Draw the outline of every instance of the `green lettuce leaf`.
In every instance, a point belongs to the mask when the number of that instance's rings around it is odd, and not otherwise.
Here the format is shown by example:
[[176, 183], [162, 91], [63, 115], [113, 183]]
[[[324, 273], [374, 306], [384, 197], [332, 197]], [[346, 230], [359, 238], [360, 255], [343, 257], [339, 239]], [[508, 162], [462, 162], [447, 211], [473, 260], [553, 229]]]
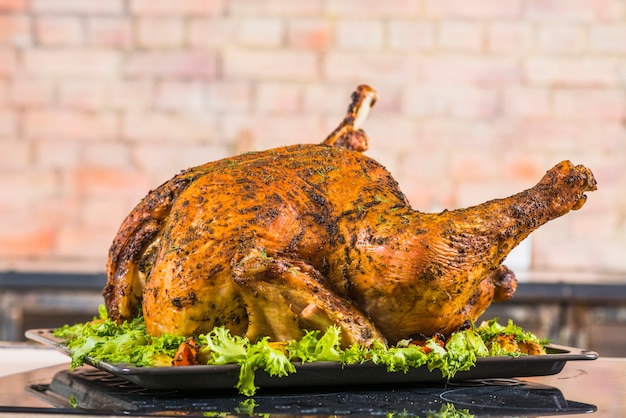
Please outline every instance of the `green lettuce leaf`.
[[341, 337], [341, 332], [339, 327], [334, 326], [330, 326], [320, 338], [320, 330], [307, 331], [303, 337], [299, 340], [293, 340], [289, 342], [286, 348], [290, 359], [298, 359], [303, 363], [315, 361], [335, 361], [337, 362], [342, 360]]
[[248, 339], [240, 336], [232, 336], [227, 328], [223, 327], [215, 327], [209, 334], [200, 336], [199, 341], [202, 351], [210, 353], [210, 357], [209, 364], [223, 364], [240, 363], [246, 360], [247, 350], [250, 343]]
[[397, 371], [407, 372], [412, 367], [419, 367], [427, 363], [428, 359], [428, 354], [424, 351], [422, 347], [415, 345], [402, 345], [388, 348], [379, 343], [374, 345], [370, 351], [371, 361], [375, 364], [385, 365], [388, 372], [399, 372]]
[[125, 322], [118, 324], [108, 319], [99, 318], [87, 323], [61, 327], [53, 331], [53, 335], [66, 341], [67, 346], [71, 353], [71, 369], [81, 366], [88, 357], [96, 364], [102, 361], [123, 364], [130, 364], [138, 366], [151, 366], [155, 364], [155, 358], [162, 356], [170, 358], [174, 355], [184, 337], [165, 335], [158, 337], [149, 336], [146, 332], [143, 318], [139, 317], [130, 322]]
[[216, 327], [208, 334], [199, 336], [198, 341], [202, 351], [209, 354], [208, 364], [238, 364], [240, 368], [238, 382], [236, 386], [240, 393], [251, 397], [258, 389], [255, 385], [255, 372], [259, 369], [265, 370], [270, 376], [280, 377], [296, 371], [295, 366], [282, 351], [271, 346], [268, 338], [264, 338], [253, 344], [246, 338], [238, 336], [232, 336], [226, 327]]
[[489, 341], [501, 334], [514, 336], [515, 340], [518, 342], [529, 342], [542, 343], [539, 338], [532, 333], [524, 330], [509, 319], [506, 326], [502, 325], [498, 322], [498, 318], [494, 318], [488, 321], [483, 321], [476, 330], [484, 341]]
[[240, 367], [239, 381], [236, 387], [243, 394], [247, 396], [253, 396], [257, 389], [254, 383], [256, 370], [262, 369], [271, 376], [281, 377], [296, 372], [295, 366], [281, 350], [271, 347], [268, 338], [264, 338], [248, 347], [245, 360], [239, 363]]
[[[237, 364], [239, 368], [239, 378], [236, 386], [240, 393], [251, 397], [256, 392], [255, 375], [258, 370], [263, 370], [271, 376], [281, 377], [296, 372], [295, 362], [331, 361], [346, 365], [370, 362], [385, 366], [389, 372], [406, 372], [411, 368], [426, 366], [430, 371], [439, 370], [444, 378], [452, 378], [457, 372], [467, 370], [474, 366], [479, 357], [490, 355], [499, 350], [494, 338], [501, 334], [514, 335], [517, 341], [540, 341], [532, 333], [526, 332], [511, 321], [505, 326], [498, 323], [497, 318], [483, 323], [477, 328], [472, 328], [457, 332], [450, 336], [444, 347], [433, 339], [427, 340], [424, 347], [412, 344], [408, 339], [390, 347], [376, 341], [368, 348], [355, 344], [342, 349], [340, 328], [331, 325], [323, 334], [318, 330], [306, 331], [301, 339], [287, 342], [283, 351], [264, 337], [253, 344], [245, 337], [231, 335], [226, 327], [217, 327], [207, 334], [194, 337], [207, 364]], [[71, 354], [71, 367], [75, 368], [84, 363], [87, 357], [94, 362], [104, 361], [131, 364], [138, 366], [160, 366], [171, 365], [171, 361], [185, 337], [169, 335], [154, 337], [147, 334], [143, 317], [119, 324], [106, 318], [106, 310], [101, 309], [99, 317], [87, 323], [64, 326], [54, 330], [54, 335], [63, 339]]]
[[459, 371], [466, 371], [475, 365], [478, 357], [485, 357], [489, 355], [489, 351], [479, 334], [470, 328], [461, 332], [457, 332], [451, 335], [445, 346], [446, 351], [445, 372], [444, 377], [453, 377]]

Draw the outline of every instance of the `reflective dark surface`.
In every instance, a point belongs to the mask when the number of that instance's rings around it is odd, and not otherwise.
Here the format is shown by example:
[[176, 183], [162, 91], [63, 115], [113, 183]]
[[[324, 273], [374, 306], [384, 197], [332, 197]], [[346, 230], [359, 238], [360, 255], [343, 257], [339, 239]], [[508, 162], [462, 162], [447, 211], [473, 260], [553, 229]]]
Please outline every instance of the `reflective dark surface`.
[[150, 391], [87, 366], [70, 374], [66, 364], [0, 378], [0, 416], [81, 415], [100, 416], [171, 415], [182, 416], [250, 415], [311, 416], [424, 416], [429, 412], [436, 412], [450, 405], [459, 410], [467, 410], [476, 416], [565, 416], [626, 417], [626, 359], [602, 358], [592, 361], [569, 362], [558, 375], [517, 379], [490, 380], [448, 385], [400, 385], [393, 387], [310, 388], [305, 391], [291, 390], [261, 392], [251, 400], [235, 395], [235, 391], [203, 392]]
[[308, 416], [386, 416], [398, 414], [406, 416], [418, 416], [448, 408], [451, 403], [457, 410], [464, 409], [475, 415], [528, 415], [537, 416], [570, 413], [587, 413], [595, 411], [595, 406], [565, 399], [560, 390], [550, 386], [510, 379], [476, 381], [450, 385], [404, 385], [400, 387], [360, 387], [344, 390], [319, 388], [302, 390], [261, 391], [252, 398], [233, 396], [233, 392], [183, 392], [146, 390], [124, 380], [90, 368], [86, 368], [72, 373], [65, 370], [57, 373], [50, 384], [29, 385], [28, 392], [58, 407], [69, 408], [69, 398], [85, 410], [109, 410], [127, 413], [161, 414], [165, 412], [174, 412], [186, 415], [233, 414]]

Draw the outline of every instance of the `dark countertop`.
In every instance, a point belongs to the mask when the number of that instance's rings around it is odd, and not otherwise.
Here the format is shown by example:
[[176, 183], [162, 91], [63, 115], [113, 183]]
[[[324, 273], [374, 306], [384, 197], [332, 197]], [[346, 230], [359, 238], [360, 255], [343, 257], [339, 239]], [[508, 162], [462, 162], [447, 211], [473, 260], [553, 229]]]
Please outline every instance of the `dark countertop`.
[[[448, 403], [453, 403], [457, 410], [468, 409], [476, 416], [571, 416], [590, 414], [595, 417], [626, 417], [626, 358], [600, 358], [596, 360], [569, 361], [559, 375], [490, 381], [443, 385], [401, 385], [393, 387], [328, 388], [317, 391], [285, 391], [261, 394], [254, 397], [254, 414], [262, 415], [317, 416], [389, 416], [393, 413], [402, 413], [406, 416], [425, 416], [428, 411], [438, 411]], [[94, 389], [104, 381], [111, 381], [104, 373], [88, 367], [69, 374], [67, 363], [6, 376], [0, 379], [0, 416], [19, 416], [28, 417], [44, 415], [99, 416], [143, 416], [141, 407], [146, 406], [151, 414], [181, 414], [181, 405], [190, 405], [185, 416], [203, 416], [227, 413], [233, 415], [248, 416], [250, 412], [242, 409], [244, 398], [233, 393], [146, 393], [130, 383], [117, 385], [113, 391], [102, 395]], [[99, 410], [72, 409], [68, 407], [70, 395], [80, 387], [90, 388], [86, 397], [76, 396], [82, 402], [100, 404]], [[50, 384], [56, 375], [55, 381], [68, 383], [67, 387], [50, 395]], [[88, 380], [81, 380], [83, 374]]]

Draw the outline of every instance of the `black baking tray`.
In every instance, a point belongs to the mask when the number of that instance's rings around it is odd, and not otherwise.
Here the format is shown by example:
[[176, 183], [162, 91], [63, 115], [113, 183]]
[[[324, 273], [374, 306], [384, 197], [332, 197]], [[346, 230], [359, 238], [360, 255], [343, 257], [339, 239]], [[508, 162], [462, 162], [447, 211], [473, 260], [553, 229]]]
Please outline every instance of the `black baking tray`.
[[[261, 370], [256, 371], [255, 385], [261, 388], [282, 388], [328, 386], [350, 386], [374, 384], [381, 385], [392, 385], [414, 383], [435, 383], [482, 379], [509, 378], [553, 375], [559, 373], [568, 361], [594, 360], [598, 358], [598, 354], [592, 351], [558, 345], [547, 345], [546, 355], [496, 356], [478, 358], [475, 366], [469, 370], [457, 372], [452, 379], [444, 378], [439, 370], [429, 371], [427, 367], [411, 368], [406, 372], [388, 372], [384, 366], [367, 363], [343, 366], [336, 362], [328, 362], [294, 363], [297, 372], [283, 377], [273, 377]], [[126, 364], [113, 364], [105, 361], [95, 362], [87, 358], [86, 363], [111, 374], [125, 379], [141, 387], [158, 390], [212, 390], [231, 389], [237, 385], [239, 374], [239, 365], [198, 365], [175, 367], [138, 367]], [[54, 336], [51, 329], [35, 329], [26, 331], [26, 337], [34, 341], [53, 347], [69, 356], [70, 350], [63, 344], [63, 340]]]
[[[28, 393], [56, 407], [71, 411], [70, 398], [75, 402], [73, 407], [109, 415], [139, 416], [165, 415], [169, 416], [234, 417], [282, 417], [286, 418], [313, 417], [369, 417], [468, 416], [459, 412], [466, 410], [474, 417], [544, 416], [586, 414], [598, 411], [596, 406], [567, 399], [558, 388], [542, 384], [515, 379], [495, 379], [434, 384], [410, 384], [393, 386], [371, 385], [366, 386], [301, 388], [265, 390], [255, 394], [252, 403], [245, 404], [251, 399], [228, 391], [179, 391], [153, 390], [140, 387], [122, 378], [88, 366], [83, 366], [73, 371], [59, 370], [48, 384], [36, 383], [25, 388]], [[451, 405], [458, 413], [445, 414], [440, 411], [449, 410]]]

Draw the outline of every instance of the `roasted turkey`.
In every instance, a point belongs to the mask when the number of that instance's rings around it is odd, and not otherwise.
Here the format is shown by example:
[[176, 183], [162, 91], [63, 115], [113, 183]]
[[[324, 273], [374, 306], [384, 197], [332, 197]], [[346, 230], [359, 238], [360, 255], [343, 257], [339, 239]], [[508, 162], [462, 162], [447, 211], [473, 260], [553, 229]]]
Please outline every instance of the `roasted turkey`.
[[581, 207], [586, 200], [585, 192], [597, 189], [591, 170], [564, 160], [555, 166], [533, 187], [512, 196], [465, 208], [428, 214], [412, 209], [393, 177], [382, 165], [360, 153], [368, 148], [367, 137], [359, 127], [377, 95], [369, 86], [359, 86], [340, 126], [322, 144], [296, 145], [243, 154], [187, 169], [149, 193], [124, 220], [111, 246], [107, 266], [107, 283], [103, 293], [109, 317], [121, 321], [143, 315], [149, 334], [195, 335], [211, 331], [216, 326], [226, 326], [235, 335], [244, 335], [252, 340], [265, 336], [280, 342], [301, 337], [305, 329], [325, 329], [331, 324], [341, 327], [344, 345], [358, 343], [368, 346], [375, 340], [390, 344], [417, 335], [451, 334], [469, 320], [476, 320], [492, 302], [510, 299], [517, 284], [513, 273], [501, 264], [508, 253], [534, 230], [549, 221]]

